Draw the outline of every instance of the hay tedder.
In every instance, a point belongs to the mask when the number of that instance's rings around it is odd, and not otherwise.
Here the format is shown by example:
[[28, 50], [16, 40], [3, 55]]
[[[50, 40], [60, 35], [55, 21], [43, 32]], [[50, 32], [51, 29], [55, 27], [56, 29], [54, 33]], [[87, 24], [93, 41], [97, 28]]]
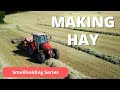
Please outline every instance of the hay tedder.
[[50, 39], [53, 37], [49, 36], [51, 37], [48, 39], [48, 35], [42, 34], [32, 34], [32, 37], [24, 38], [13, 39], [11, 42], [15, 44], [16, 42], [18, 44], [19, 48], [19, 50], [24, 51], [25, 51], [30, 55], [28, 56], [33, 57], [34, 56], [39, 63], [44, 63], [45, 61], [46, 60], [50, 58], [60, 59], [59, 58], [59, 53], [57, 49], [53, 48], [52, 49], [52, 45], [51, 47], [48, 42], [50, 41], [48, 40]]

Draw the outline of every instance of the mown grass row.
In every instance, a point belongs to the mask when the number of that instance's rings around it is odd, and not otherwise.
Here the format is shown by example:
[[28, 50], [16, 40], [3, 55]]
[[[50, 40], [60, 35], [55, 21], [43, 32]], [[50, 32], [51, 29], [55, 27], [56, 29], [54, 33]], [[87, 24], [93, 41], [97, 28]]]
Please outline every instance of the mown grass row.
[[[100, 31], [92, 30], [83, 29], [73, 28], [66, 28], [64, 29], [73, 30], [86, 32], [96, 33], [108, 35], [116, 36], [120, 36], [120, 34], [119, 33], [107, 32]], [[43, 24], [37, 23], [37, 25], [41, 25], [45, 26], [52, 27], [51, 25]]]
[[22, 29], [17, 25], [16, 24], [16, 29], [25, 33], [30, 34], [34, 34], [32, 32], [28, 32]]
[[96, 33], [108, 35], [119, 36], [120, 36], [120, 34], [119, 33], [107, 32], [100, 31], [92, 30], [81, 29], [73, 28], [67, 28], [73, 30], [88, 32], [95, 33]]
[[67, 79], [90, 79], [90, 77], [88, 77], [78, 72], [69, 66], [62, 62], [58, 60], [52, 59], [48, 60], [44, 63], [48, 66], [51, 67], [64, 67], [68, 68], [68, 76], [64, 78]]
[[116, 56], [113, 56], [105, 54], [101, 52], [95, 51], [91, 49], [79, 46], [71, 45], [69, 45], [65, 42], [64, 42], [57, 40], [52, 39], [51, 41], [53, 41], [53, 42], [61, 44], [65, 46], [73, 48], [77, 50], [82, 51], [94, 56], [102, 59], [117, 65], [120, 65], [120, 57]]
[[[62, 45], [70, 47], [75, 49], [78, 50], [85, 52], [91, 55], [93, 55], [97, 57], [112, 63], [118, 65], [120, 65], [120, 57], [108, 55], [101, 52], [95, 51], [91, 49], [83, 47], [73, 45], [69, 45], [65, 42], [60, 41], [58, 40], [52, 39], [50, 40], [56, 43], [62, 44]], [[30, 32], [28, 32], [21, 29], [20, 28], [19, 26], [16, 26], [17, 30], [30, 34], [33, 34]]]
[[3, 65], [0, 64], [0, 79], [3, 79], [2, 71]]

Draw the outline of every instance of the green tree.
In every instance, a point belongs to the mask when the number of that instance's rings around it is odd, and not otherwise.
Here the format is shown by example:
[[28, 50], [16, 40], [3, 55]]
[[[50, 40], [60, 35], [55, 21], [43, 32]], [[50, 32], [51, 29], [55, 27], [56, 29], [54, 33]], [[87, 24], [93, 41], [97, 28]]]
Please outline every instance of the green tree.
[[0, 11], [0, 23], [4, 23], [5, 13], [5, 11]]

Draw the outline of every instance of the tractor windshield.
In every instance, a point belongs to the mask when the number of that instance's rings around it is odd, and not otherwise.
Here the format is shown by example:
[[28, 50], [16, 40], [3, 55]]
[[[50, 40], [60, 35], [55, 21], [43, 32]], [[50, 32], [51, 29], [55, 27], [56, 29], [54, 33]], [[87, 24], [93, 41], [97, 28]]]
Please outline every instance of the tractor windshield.
[[39, 44], [43, 43], [47, 43], [47, 36], [46, 35], [42, 35], [38, 37], [40, 38], [38, 40]]

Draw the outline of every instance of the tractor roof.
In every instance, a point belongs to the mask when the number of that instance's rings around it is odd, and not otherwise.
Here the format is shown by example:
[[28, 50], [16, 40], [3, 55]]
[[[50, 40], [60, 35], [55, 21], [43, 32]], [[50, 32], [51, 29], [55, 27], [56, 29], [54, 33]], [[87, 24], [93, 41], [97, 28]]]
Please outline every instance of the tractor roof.
[[42, 35], [46, 35], [43, 33], [35, 33], [37, 34], [32, 34], [34, 35], [41, 36]]

